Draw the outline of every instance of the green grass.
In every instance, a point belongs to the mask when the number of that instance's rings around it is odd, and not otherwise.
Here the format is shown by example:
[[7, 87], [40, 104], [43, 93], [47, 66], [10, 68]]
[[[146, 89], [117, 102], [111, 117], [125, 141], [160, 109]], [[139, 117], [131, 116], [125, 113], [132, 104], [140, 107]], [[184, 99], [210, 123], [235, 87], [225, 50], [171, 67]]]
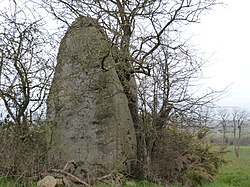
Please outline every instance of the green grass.
[[234, 153], [234, 147], [229, 147], [228, 150], [231, 151], [226, 154], [226, 158], [230, 160], [229, 163], [221, 168], [218, 176], [215, 180], [214, 182], [201, 186], [204, 187], [250, 187], [250, 146], [241, 146], [240, 157], [237, 158]]
[[35, 187], [37, 186], [35, 182], [29, 182], [21, 181], [16, 179], [10, 178], [0, 177], [0, 187]]
[[[163, 187], [160, 185], [158, 185], [150, 183], [146, 181], [136, 182], [132, 181], [128, 181], [122, 186], [125, 187]], [[101, 184], [97, 185], [94, 186], [96, 187], [110, 187], [109, 185]], [[175, 187], [179, 187], [177, 186], [172, 186]]]

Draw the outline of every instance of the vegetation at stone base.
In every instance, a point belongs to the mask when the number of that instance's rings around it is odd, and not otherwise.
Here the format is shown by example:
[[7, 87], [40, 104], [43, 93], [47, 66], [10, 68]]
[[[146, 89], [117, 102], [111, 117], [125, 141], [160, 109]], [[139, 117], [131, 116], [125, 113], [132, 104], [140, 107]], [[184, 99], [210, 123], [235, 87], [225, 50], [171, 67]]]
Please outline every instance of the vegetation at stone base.
[[[181, 130], [175, 127], [169, 126], [162, 133], [158, 135], [154, 149], [152, 155], [151, 169], [147, 177], [147, 178], [156, 183], [153, 185], [149, 183], [125, 183], [127, 187], [131, 186], [158, 186], [156, 184], [167, 184], [172, 187], [189, 186], [196, 186], [204, 184], [206, 182], [212, 182], [219, 172], [220, 166], [226, 163], [225, 156], [220, 153], [219, 149], [215, 149], [213, 145], [206, 142], [199, 138], [198, 138], [201, 133], [195, 133], [195, 134], [183, 129]], [[97, 187], [105, 187], [101, 185]]]
[[[221, 168], [220, 167], [219, 173], [215, 180], [212, 182], [198, 186], [201, 187], [249, 187], [250, 185], [250, 161], [249, 157], [250, 153], [250, 146], [243, 146], [241, 149], [241, 154], [239, 158], [235, 157], [233, 147], [228, 147], [229, 152], [227, 152], [226, 157], [227, 159], [232, 160]], [[9, 178], [2, 178], [4, 177], [0, 178], [0, 187], [24, 187], [22, 186], [29, 187], [36, 186], [36, 185], [30, 182], [29, 183], [18, 180], [19, 181]], [[143, 187], [159, 187], [159, 185], [152, 184], [144, 181], [140, 182], [127, 182], [125, 186], [128, 187], [136, 186]], [[95, 186], [97, 187], [108, 187], [108, 185], [100, 184]], [[180, 187], [180, 185], [171, 185], [171, 187]]]
[[[152, 182], [165, 184], [166, 183], [179, 183], [188, 186], [192, 186], [203, 183], [205, 181], [211, 181], [218, 171], [219, 167], [224, 161], [218, 151], [211, 149], [212, 145], [202, 142], [202, 139], [197, 138], [197, 134], [193, 134], [186, 130], [181, 130], [172, 126], [168, 126], [162, 133], [157, 136], [156, 143], [153, 151], [150, 174], [148, 172], [148, 177]], [[0, 132], [1, 143], [0, 162], [0, 176], [13, 177], [23, 179], [34, 179], [47, 169], [44, 168], [46, 161], [43, 156], [46, 154], [44, 134], [45, 130], [41, 124], [38, 128], [27, 125], [27, 137], [14, 136], [17, 126], [12, 126], [8, 122], [5, 127], [1, 127]], [[25, 185], [23, 182], [12, 180], [1, 180], [5, 185], [2, 186], [12, 185], [13, 183], [20, 184], [20, 182], [24, 186], [29, 186], [30, 184]], [[120, 184], [124, 183], [128, 180], [123, 176]], [[150, 184], [144, 185], [147, 183], [139, 183], [138, 186], [147, 186]], [[127, 186], [132, 184], [127, 183]]]

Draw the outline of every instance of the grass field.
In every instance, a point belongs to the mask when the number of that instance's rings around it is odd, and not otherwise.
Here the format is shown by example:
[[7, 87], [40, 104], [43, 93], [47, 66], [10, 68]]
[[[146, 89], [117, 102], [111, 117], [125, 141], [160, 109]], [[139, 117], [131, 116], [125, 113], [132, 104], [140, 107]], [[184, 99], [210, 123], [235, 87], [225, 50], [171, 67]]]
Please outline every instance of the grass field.
[[[242, 146], [241, 148], [240, 157], [236, 158], [234, 154], [234, 150], [233, 146], [228, 148], [229, 152], [226, 155], [226, 157], [229, 161], [229, 163], [221, 168], [219, 174], [215, 180], [214, 182], [203, 185], [199, 187], [250, 187], [250, 146]], [[5, 179], [7, 178], [0, 178], [0, 187], [33, 187], [37, 186], [33, 183], [26, 183], [18, 181], [10, 180]], [[127, 187], [160, 187], [160, 186], [149, 184], [151, 183], [143, 182], [137, 183], [133, 182], [129, 182], [124, 186]], [[109, 187], [106, 185], [98, 185], [95, 187]], [[170, 186], [173, 187], [178, 187], [176, 186]]]
[[228, 150], [231, 151], [226, 154], [226, 158], [229, 159], [229, 163], [221, 168], [218, 176], [213, 183], [208, 183], [210, 184], [203, 185], [203, 187], [250, 187], [250, 146], [241, 146], [240, 157], [236, 159], [234, 152], [234, 148], [229, 146]]

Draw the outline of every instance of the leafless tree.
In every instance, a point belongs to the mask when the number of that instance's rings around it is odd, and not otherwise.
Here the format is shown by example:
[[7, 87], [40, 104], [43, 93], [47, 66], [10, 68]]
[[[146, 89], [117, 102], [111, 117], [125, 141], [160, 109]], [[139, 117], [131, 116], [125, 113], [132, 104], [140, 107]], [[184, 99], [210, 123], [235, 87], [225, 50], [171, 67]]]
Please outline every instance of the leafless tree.
[[48, 89], [53, 71], [53, 55], [47, 52], [52, 48], [49, 35], [44, 28], [44, 22], [40, 18], [27, 8], [25, 3], [18, 2], [9, 0], [1, 9], [0, 16], [0, 84], [1, 111], [4, 119], [7, 115], [17, 126], [22, 127], [17, 130], [18, 134], [23, 136], [26, 130], [20, 131], [28, 122], [32, 122], [36, 118], [44, 117], [45, 103], [44, 101], [47, 95]]
[[226, 109], [221, 109], [220, 111], [219, 109], [218, 115], [220, 119], [220, 125], [222, 126], [223, 138], [222, 142], [223, 148], [226, 144], [226, 133], [228, 129], [229, 124], [228, 124], [230, 120], [230, 114], [228, 110]]
[[240, 141], [243, 134], [242, 130], [243, 130], [244, 125], [246, 125], [246, 122], [249, 117], [249, 113], [245, 110], [239, 109], [234, 109], [233, 114], [232, 112], [233, 124], [233, 133], [234, 141], [235, 153], [236, 157], [239, 157], [240, 155]]

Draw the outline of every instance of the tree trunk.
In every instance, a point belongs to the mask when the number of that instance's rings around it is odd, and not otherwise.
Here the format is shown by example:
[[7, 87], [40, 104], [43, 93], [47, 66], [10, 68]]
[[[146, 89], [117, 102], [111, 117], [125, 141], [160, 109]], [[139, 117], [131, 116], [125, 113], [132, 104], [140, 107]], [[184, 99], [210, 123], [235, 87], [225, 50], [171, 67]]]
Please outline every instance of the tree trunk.
[[241, 133], [242, 129], [240, 124], [238, 127], [238, 134], [237, 143], [235, 147], [235, 151], [236, 157], [239, 157], [240, 155], [240, 143]]

